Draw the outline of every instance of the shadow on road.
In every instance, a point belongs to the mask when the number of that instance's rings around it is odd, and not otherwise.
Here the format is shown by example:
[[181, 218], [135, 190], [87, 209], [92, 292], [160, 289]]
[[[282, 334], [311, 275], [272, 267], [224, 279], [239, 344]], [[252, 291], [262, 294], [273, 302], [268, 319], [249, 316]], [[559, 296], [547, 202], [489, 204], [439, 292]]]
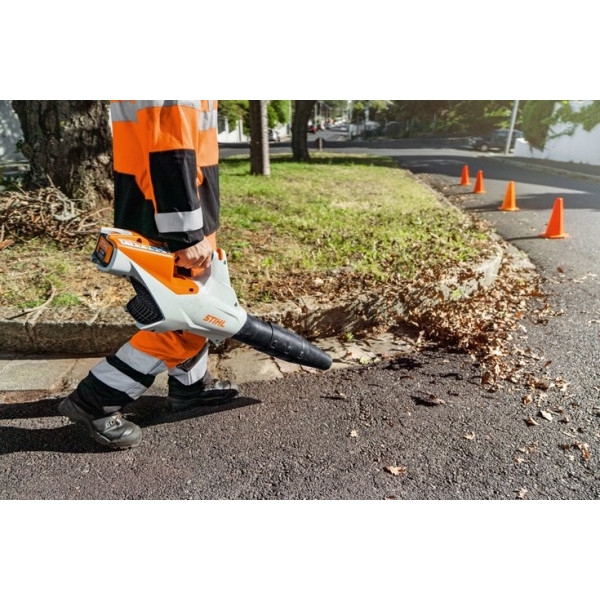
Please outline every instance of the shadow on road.
[[7, 404], [0, 404], [0, 421], [14, 419], [24, 419], [48, 417], [54, 417], [58, 416], [58, 404], [62, 401], [63, 397], [52, 396], [43, 398], [38, 401]]
[[177, 412], [170, 412], [168, 406], [166, 398], [154, 396], [143, 396], [128, 407], [127, 413], [132, 415], [132, 419], [142, 428], [156, 425], [164, 423], [172, 423], [200, 417], [204, 417], [223, 412], [230, 411], [261, 403], [260, 400], [246, 397], [237, 397], [233, 401], [220, 405], [193, 408], [185, 411]]
[[[0, 426], [0, 455], [21, 452], [37, 452], [42, 451], [78, 454], [85, 453], [101, 453], [114, 451], [101, 446], [92, 440], [82, 425], [70, 423], [56, 427], [21, 427], [17, 425]], [[128, 406], [126, 413], [142, 428], [207, 416], [217, 413], [233, 410], [261, 403], [256, 398], [239, 397], [229, 403], [218, 406], [197, 408], [177, 413], [169, 412], [165, 397], [144, 396]], [[67, 419], [58, 414], [58, 405], [63, 398], [52, 397], [25, 403], [5, 405], [0, 406], [0, 421], [51, 418]]]
[[[510, 168], [516, 187], [517, 205], [522, 209], [551, 209], [553, 200], [558, 196], [565, 197], [565, 209], [585, 209], [600, 210], [598, 183], [563, 174], [528, 169], [517, 164], [511, 165], [486, 157], [476, 157], [470, 158], [457, 155], [426, 155], [412, 154], [394, 157], [399, 166], [409, 170], [415, 174], [429, 174], [455, 178], [456, 184], [445, 191], [449, 196], [458, 195], [477, 196], [471, 192], [475, 183], [475, 177], [469, 187], [459, 185], [462, 166], [467, 163], [473, 176], [480, 168], [484, 173], [484, 181], [492, 180], [506, 182], [507, 168]], [[550, 188], [547, 193], [543, 193], [524, 195], [519, 193], [519, 184], [537, 185]], [[499, 196], [498, 203], [492, 206], [481, 206], [480, 209], [496, 209], [503, 200]]]
[[75, 424], [48, 429], [33, 429], [14, 426], [0, 426], [0, 437], [2, 441], [0, 445], [0, 455], [22, 452], [56, 452], [76, 454], [89, 453], [102, 453], [111, 451], [95, 443], [88, 435], [84, 428]]

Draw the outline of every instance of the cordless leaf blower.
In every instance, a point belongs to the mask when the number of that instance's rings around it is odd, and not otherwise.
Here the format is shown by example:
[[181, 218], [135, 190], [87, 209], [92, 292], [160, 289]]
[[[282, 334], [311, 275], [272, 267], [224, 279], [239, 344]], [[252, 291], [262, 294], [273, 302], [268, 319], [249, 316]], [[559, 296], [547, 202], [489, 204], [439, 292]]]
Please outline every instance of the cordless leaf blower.
[[213, 253], [211, 265], [208, 269], [184, 272], [176, 267], [174, 255], [165, 248], [158, 246], [135, 232], [114, 228], [102, 228], [92, 259], [99, 270], [127, 278], [137, 293], [125, 307], [140, 329], [158, 332], [185, 330], [200, 335], [217, 344], [230, 337], [266, 354], [290, 362], [325, 370], [331, 366], [332, 360], [330, 356], [300, 336], [275, 324], [266, 322], [250, 315], [240, 306], [235, 292], [231, 286], [225, 253], [220, 249]]

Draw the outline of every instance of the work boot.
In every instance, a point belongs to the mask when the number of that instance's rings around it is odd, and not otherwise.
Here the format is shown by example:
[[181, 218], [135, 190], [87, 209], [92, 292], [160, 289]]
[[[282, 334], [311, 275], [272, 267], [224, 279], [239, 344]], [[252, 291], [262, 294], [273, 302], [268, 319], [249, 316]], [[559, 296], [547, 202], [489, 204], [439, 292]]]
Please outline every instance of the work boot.
[[123, 449], [135, 447], [141, 442], [142, 432], [141, 428], [136, 424], [126, 420], [119, 411], [105, 416], [97, 417], [87, 412], [80, 406], [78, 393], [74, 391], [61, 402], [58, 408], [59, 412], [73, 421], [82, 424], [87, 428], [93, 439], [102, 445], [116, 449]]
[[226, 403], [238, 396], [239, 392], [239, 388], [235, 383], [225, 380], [218, 380], [214, 379], [207, 373], [202, 380], [189, 386], [185, 386], [173, 378], [169, 378], [169, 401], [171, 410], [176, 412], [196, 407], [209, 406], [214, 406]]

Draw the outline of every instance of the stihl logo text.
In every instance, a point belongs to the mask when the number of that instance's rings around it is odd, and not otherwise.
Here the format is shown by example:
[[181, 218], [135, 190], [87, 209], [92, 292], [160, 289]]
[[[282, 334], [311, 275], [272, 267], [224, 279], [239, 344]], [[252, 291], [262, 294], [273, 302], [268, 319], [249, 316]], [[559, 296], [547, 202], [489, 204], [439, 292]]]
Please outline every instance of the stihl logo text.
[[207, 322], [218, 326], [222, 328], [226, 327], [225, 326], [225, 321], [216, 317], [212, 315], [206, 315], [204, 319], [203, 320]]

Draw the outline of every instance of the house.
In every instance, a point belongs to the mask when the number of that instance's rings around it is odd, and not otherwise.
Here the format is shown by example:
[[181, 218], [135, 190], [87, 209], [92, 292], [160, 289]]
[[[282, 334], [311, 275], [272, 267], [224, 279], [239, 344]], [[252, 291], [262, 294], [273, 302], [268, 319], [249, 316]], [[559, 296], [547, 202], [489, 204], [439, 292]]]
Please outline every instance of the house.
[[[600, 123], [594, 126], [590, 131], [586, 131], [581, 124], [561, 121], [551, 126], [547, 135], [543, 150], [532, 147], [525, 139], [517, 139], [515, 144], [514, 153], [515, 157], [533, 158], [564, 162], [580, 163], [592, 165], [600, 165]], [[572, 111], [578, 112], [583, 108], [590, 105], [594, 101], [570, 101]]]

